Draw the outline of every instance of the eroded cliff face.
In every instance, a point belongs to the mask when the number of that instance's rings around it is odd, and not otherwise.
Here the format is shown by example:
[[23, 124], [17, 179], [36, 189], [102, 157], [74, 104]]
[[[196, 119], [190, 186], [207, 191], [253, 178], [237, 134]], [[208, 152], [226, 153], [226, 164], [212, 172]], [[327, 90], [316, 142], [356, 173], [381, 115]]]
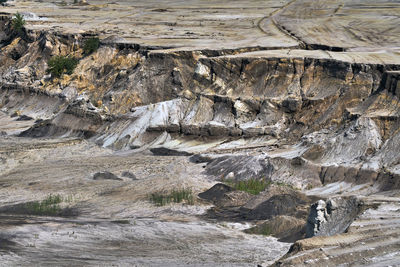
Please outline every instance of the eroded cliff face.
[[[388, 162], [386, 155], [396, 150], [398, 122], [398, 101], [399, 65], [349, 62], [333, 57], [285, 55], [267, 51], [259, 52], [195, 50], [191, 51], [173, 50], [157, 50], [107, 39], [103, 40], [99, 49], [91, 55], [83, 55], [82, 44], [89, 36], [75, 35], [60, 35], [42, 32], [27, 33], [24, 39], [5, 31], [2, 59], [5, 63], [2, 67], [3, 109], [10, 113], [17, 112], [41, 120], [30, 127], [21, 129], [21, 135], [40, 137], [75, 136], [89, 138], [100, 145], [120, 150], [159, 146], [173, 148], [180, 143], [201, 138], [210, 138], [208, 149], [234, 148], [239, 145], [262, 145], [267, 139], [278, 146], [296, 145], [295, 153], [289, 158], [302, 157], [298, 167], [279, 156], [267, 155], [276, 161], [276, 178], [302, 187], [343, 180], [356, 181], [360, 171], [372, 173], [363, 180], [374, 181], [382, 168], [393, 169], [396, 176], [397, 155]], [[81, 59], [73, 74], [55, 78], [46, 73], [48, 58], [57, 55], [70, 55]], [[315, 166], [300, 176], [296, 170], [296, 178], [288, 174], [297, 168], [303, 169], [303, 164]], [[204, 153], [203, 148], [195, 149], [188, 143], [180, 148]], [[4, 30], [10, 22], [3, 19]]]
[[[63, 141], [43, 145], [44, 149], [66, 146], [66, 151], [77, 154], [58, 175], [45, 168], [52, 153], [40, 151], [39, 156], [21, 156], [24, 144], [20, 147], [11, 139], [6, 139], [2, 158], [4, 178], [9, 182], [16, 174], [31, 175], [24, 169], [14, 175], [11, 169], [30, 160], [40, 162], [40, 168], [32, 174], [34, 181], [42, 172], [63, 182], [63, 175], [81, 179], [69, 169], [78, 169], [88, 177], [100, 166], [113, 169], [119, 176], [114, 177], [123, 184], [111, 188], [86, 181], [70, 185], [70, 191], [86, 190], [92, 194], [77, 204], [77, 209], [84, 214], [91, 205], [95, 207], [90, 216], [112, 216], [103, 198], [119, 202], [114, 206], [125, 214], [136, 211], [145, 216], [169, 216], [167, 211], [141, 210], [137, 203], [147, 196], [139, 190], [152, 191], [171, 189], [178, 182], [190, 186], [198, 193], [221, 181], [234, 180], [265, 179], [282, 187], [272, 187], [255, 197], [225, 186], [212, 192], [217, 195], [211, 219], [265, 221], [253, 229], [273, 228], [275, 236], [291, 242], [303, 237], [334, 235], [333, 239], [317, 237], [296, 242], [285, 257], [275, 264], [322, 264], [326, 255], [335, 256], [335, 264], [357, 261], [357, 257], [350, 256], [343, 250], [322, 251], [315, 262], [307, 262], [316, 246], [330, 247], [342, 231], [353, 230], [350, 237], [339, 236], [347, 244], [354, 240], [367, 243], [364, 233], [353, 225], [364, 225], [363, 219], [372, 221], [390, 205], [388, 215], [398, 225], [398, 216], [394, 214], [400, 183], [399, 129], [400, 61], [395, 45], [399, 41], [388, 33], [396, 30], [390, 29], [378, 38], [376, 31], [383, 26], [378, 23], [372, 31], [362, 28], [359, 36], [345, 31], [354, 29], [354, 21], [348, 18], [341, 23], [331, 18], [341, 35], [338, 40], [326, 33], [330, 43], [320, 39], [313, 31], [316, 21], [321, 21], [321, 32], [332, 32], [326, 17], [353, 12], [350, 4], [336, 6], [325, 1], [288, 1], [252, 26], [267, 36], [265, 40], [260, 37], [254, 44], [242, 43], [236, 35], [230, 35], [231, 47], [218, 49], [213, 41], [194, 45], [190, 42], [179, 40], [183, 45], [173, 45], [144, 38], [134, 43], [129, 37], [128, 30], [118, 25], [127, 40], [105, 32], [50, 30], [39, 28], [49, 22], [41, 22], [19, 34], [12, 32], [9, 16], [2, 15], [0, 22], [0, 72], [1, 136], [15, 136]], [[60, 55], [74, 57], [80, 61], [72, 74], [54, 78], [47, 72], [49, 58]], [[132, 179], [122, 178], [123, 169], [133, 164], [139, 168], [136, 173], [148, 179], [136, 189], [131, 186]], [[100, 36], [100, 49], [89, 55], [84, 55], [83, 42], [94, 36]], [[84, 12], [111, 8], [108, 3], [85, 8], [69, 7]], [[308, 14], [297, 14], [300, 3], [310, 7]], [[391, 243], [379, 248], [387, 254], [397, 247]], [[377, 49], [377, 43], [386, 40], [385, 52]], [[293, 17], [305, 22], [301, 27], [294, 27]], [[185, 216], [199, 215], [200, 211], [185, 210]], [[201, 36], [203, 33], [186, 31], [185, 35]], [[380, 228], [376, 226], [368, 228], [373, 236]], [[106, 157], [112, 153], [123, 156], [111, 160]], [[371, 257], [379, 255], [363, 251], [360, 255]], [[162, 9], [151, 10], [140, 6], [149, 12], [170, 12]], [[158, 181], [153, 175], [172, 176]], [[191, 164], [180, 158], [192, 155]], [[325, 203], [340, 203], [332, 210]], [[243, 249], [250, 250], [249, 240], [243, 243]], [[55, 149], [56, 158], [61, 157], [62, 149]], [[33, 145], [33, 149], [42, 150], [42, 143]], [[337, 194], [346, 196], [342, 198], [325, 199]], [[51, 181], [50, 192], [59, 187]], [[59, 161], [50, 163], [60, 169]], [[160, 162], [151, 167], [147, 161]], [[344, 261], [339, 257], [345, 253], [348, 257]], [[260, 40], [266, 41], [266, 46], [260, 46]], [[163, 26], [176, 26], [170, 21]], [[308, 251], [298, 258], [299, 251]], [[166, 155], [170, 156], [161, 160], [156, 158]], [[243, 264], [248, 263], [249, 258], [243, 258]], [[397, 229], [394, 242], [399, 240]], [[205, 252], [199, 259], [208, 258]], [[220, 17], [230, 22], [231, 17]], [[92, 153], [94, 159], [85, 159]], [[381, 194], [389, 197], [382, 201]], [[317, 5], [327, 8], [323, 12]], [[156, 156], [148, 156], [149, 150]], [[318, 199], [324, 199], [311, 206]]]

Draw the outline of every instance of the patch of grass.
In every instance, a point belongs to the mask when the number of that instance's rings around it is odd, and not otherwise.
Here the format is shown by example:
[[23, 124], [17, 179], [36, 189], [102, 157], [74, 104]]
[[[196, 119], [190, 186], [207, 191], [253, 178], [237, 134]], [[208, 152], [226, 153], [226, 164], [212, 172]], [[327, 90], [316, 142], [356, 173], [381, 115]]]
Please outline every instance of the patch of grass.
[[53, 216], [58, 214], [62, 211], [59, 205], [63, 200], [61, 196], [59, 195], [51, 195], [51, 193], [48, 197], [41, 201], [35, 201], [27, 203], [24, 204], [22, 208], [27, 211], [25, 212], [32, 215], [44, 215]]
[[269, 183], [264, 179], [248, 179], [250, 180], [239, 181], [227, 180], [223, 181], [235, 189], [238, 190], [250, 193], [251, 194], [256, 195], [263, 191], [268, 187]]
[[183, 202], [187, 204], [192, 205], [194, 204], [194, 198], [191, 189], [187, 189], [183, 188], [184, 189], [175, 189], [173, 190], [169, 193], [152, 193], [149, 197], [150, 201], [157, 205], [158, 206], [163, 206], [173, 202], [174, 203], [179, 203]]
[[274, 181], [263, 179], [256, 179], [252, 178], [252, 179], [241, 181], [237, 181], [230, 179], [226, 180], [222, 180], [222, 183], [223, 182], [237, 190], [247, 192], [254, 195], [258, 195], [259, 193], [263, 191], [270, 186], [273, 185], [288, 187], [292, 189], [296, 189], [290, 184], [286, 184], [288, 183]]
[[85, 55], [89, 55], [94, 52], [99, 48], [100, 42], [99, 38], [95, 37], [92, 38], [88, 39], [87, 39], [84, 44], [83, 49]]
[[52, 77], [57, 77], [57, 78], [61, 77], [62, 74], [68, 74], [68, 75], [72, 74], [74, 70], [78, 63], [78, 60], [74, 58], [62, 56], [55, 56], [50, 59], [48, 63], [48, 68], [46, 72], [51, 73]]
[[12, 28], [16, 33], [21, 34], [23, 33], [23, 28], [26, 23], [26, 22], [23, 15], [21, 15], [18, 11], [15, 15], [14, 13], [14, 17], [11, 22]]

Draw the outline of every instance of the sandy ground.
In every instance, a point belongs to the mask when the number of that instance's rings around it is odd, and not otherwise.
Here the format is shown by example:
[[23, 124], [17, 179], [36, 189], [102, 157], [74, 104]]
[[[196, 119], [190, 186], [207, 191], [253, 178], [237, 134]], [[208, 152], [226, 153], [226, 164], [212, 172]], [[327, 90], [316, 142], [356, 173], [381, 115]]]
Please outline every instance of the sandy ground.
[[[196, 205], [174, 204], [158, 207], [148, 201], [148, 193], [175, 188], [192, 188], [195, 193], [205, 189], [215, 183], [202, 174], [202, 165], [190, 163], [187, 157], [170, 157], [154, 156], [149, 153], [117, 155], [108, 150], [101, 149], [85, 141], [65, 139], [53, 140], [27, 139], [12, 137], [3, 137], [0, 142], [2, 160], [0, 198], [2, 207], [24, 202], [43, 199], [50, 194], [58, 194], [69, 200], [60, 205], [75, 209], [79, 215], [71, 218], [30, 216], [5, 214], [1, 215], [0, 233], [1, 243], [0, 250], [1, 266], [26, 266], [30, 265], [61, 266], [86, 266], [90, 265], [105, 266], [110, 264], [120, 266], [251, 266], [271, 262], [287, 252], [289, 244], [278, 242], [275, 238], [244, 234], [241, 230], [250, 226], [245, 224], [232, 224], [221, 222], [206, 222], [198, 216], [204, 213], [209, 206], [198, 201]], [[97, 172], [107, 170], [119, 176], [124, 171], [129, 171], [136, 176], [137, 180], [122, 177], [123, 181], [111, 180], [93, 180], [92, 175]]]

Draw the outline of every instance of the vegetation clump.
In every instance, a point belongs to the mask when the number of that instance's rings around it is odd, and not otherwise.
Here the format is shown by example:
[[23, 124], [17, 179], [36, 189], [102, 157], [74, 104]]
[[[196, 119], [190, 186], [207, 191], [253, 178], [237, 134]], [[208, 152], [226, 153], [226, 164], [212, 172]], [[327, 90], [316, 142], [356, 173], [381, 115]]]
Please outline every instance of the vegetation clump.
[[55, 56], [50, 59], [48, 63], [48, 68], [47, 72], [51, 74], [52, 76], [58, 78], [62, 76], [60, 75], [67, 74], [69, 75], [72, 74], [74, 70], [78, 63], [78, 60], [74, 58], [70, 57], [60, 56]]
[[258, 180], [260, 179], [248, 179], [250, 180], [238, 181], [226, 180], [224, 182], [231, 186], [235, 189], [241, 191], [247, 192], [254, 195], [257, 195], [268, 187], [270, 183], [268, 182], [264, 179]]
[[26, 22], [23, 15], [21, 15], [18, 11], [14, 16], [11, 23], [12, 27], [12, 28], [16, 33], [21, 34], [23, 33], [23, 28], [26, 23]]
[[28, 214], [35, 215], [50, 216], [54, 216], [60, 213], [62, 209], [59, 205], [63, 200], [61, 196], [59, 195], [51, 195], [51, 193], [48, 197], [41, 201], [36, 201], [25, 203], [23, 207], [22, 207]]
[[178, 203], [185, 202], [186, 204], [193, 205], [194, 203], [194, 198], [191, 189], [186, 189], [182, 188], [184, 189], [175, 189], [173, 190], [169, 193], [152, 193], [149, 198], [150, 198], [151, 203], [152, 202], [158, 206], [163, 206], [173, 202], [174, 203]]
[[99, 38], [95, 37], [89, 39], [87, 39], [84, 44], [83, 49], [85, 55], [91, 55], [89, 54], [96, 52], [99, 47], [100, 43]]
[[263, 191], [267, 188], [272, 185], [274, 185], [291, 188], [292, 189], [296, 189], [291, 185], [283, 182], [267, 180], [265, 179], [256, 179], [252, 178], [252, 179], [241, 181], [236, 181], [231, 179], [225, 180], [223, 180], [223, 182], [237, 190], [247, 192], [254, 195], [258, 195], [259, 193]]

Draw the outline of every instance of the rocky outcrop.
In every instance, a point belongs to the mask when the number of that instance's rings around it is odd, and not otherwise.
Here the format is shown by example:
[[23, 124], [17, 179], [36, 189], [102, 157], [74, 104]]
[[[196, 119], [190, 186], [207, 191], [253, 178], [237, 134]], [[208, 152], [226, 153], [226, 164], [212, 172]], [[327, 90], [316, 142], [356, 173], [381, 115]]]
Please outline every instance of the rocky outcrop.
[[347, 198], [342, 198], [333, 198], [326, 201], [320, 200], [311, 206], [310, 213], [307, 220], [306, 233], [306, 237], [321, 236], [329, 236], [343, 233], [360, 213], [362, 210], [362, 202], [355, 197]]
[[[398, 264], [398, 258], [391, 255], [398, 255], [399, 247], [399, 239], [398, 226], [399, 222], [398, 207], [398, 198], [387, 198], [384, 200], [377, 196], [372, 196], [364, 199], [365, 210], [359, 214], [347, 229], [346, 233], [329, 236], [315, 236], [311, 238], [296, 241], [292, 246], [287, 254], [279, 260], [272, 266], [312, 266], [350, 264], [373, 265], [379, 266], [384, 265]], [[342, 199], [342, 203], [352, 212], [354, 205], [350, 204], [355, 199]], [[334, 224], [331, 225], [332, 229], [337, 229], [343, 226], [342, 222], [338, 220], [339, 227], [336, 228]], [[347, 218], [346, 214], [342, 214]]]
[[[21, 39], [4, 29], [1, 75], [2, 110], [9, 114], [19, 111], [21, 115], [38, 119], [20, 130], [21, 136], [40, 137], [56, 137], [65, 136], [87, 138], [99, 145], [117, 150], [143, 150], [149, 148], [159, 151], [174, 151], [178, 154], [187, 155], [212, 148], [216, 151], [270, 146], [281, 147], [282, 151], [292, 146], [287, 152], [275, 154], [264, 150], [261, 158], [220, 159], [207, 166], [206, 171], [218, 179], [233, 175], [240, 180], [251, 177], [266, 178], [291, 184], [299, 188], [310, 188], [333, 182], [372, 183], [379, 180], [383, 189], [398, 185], [396, 178], [398, 174], [396, 147], [398, 134], [398, 98], [397, 89], [399, 65], [379, 63], [347, 58], [343, 54], [331, 52], [328, 56], [315, 51], [310, 52], [256, 51], [245, 53], [241, 50], [221, 51], [176, 49], [165, 50], [128, 43], [117, 38], [103, 40], [98, 50], [89, 56], [82, 55], [82, 44], [91, 35], [28, 31], [29, 38]], [[72, 55], [81, 60], [72, 75], [65, 75], [59, 79], [52, 79], [46, 74], [47, 60], [54, 55]], [[203, 147], [190, 148], [196, 143], [208, 143]], [[3, 17], [2, 26], [6, 30], [9, 21]], [[251, 168], [243, 167], [243, 161]], [[18, 51], [19, 57], [12, 56]]]
[[231, 179], [237, 181], [251, 179], [268, 179], [273, 171], [273, 166], [266, 159], [262, 157], [246, 156], [223, 156], [215, 159], [208, 163], [205, 170], [207, 174], [214, 177], [218, 179]]

